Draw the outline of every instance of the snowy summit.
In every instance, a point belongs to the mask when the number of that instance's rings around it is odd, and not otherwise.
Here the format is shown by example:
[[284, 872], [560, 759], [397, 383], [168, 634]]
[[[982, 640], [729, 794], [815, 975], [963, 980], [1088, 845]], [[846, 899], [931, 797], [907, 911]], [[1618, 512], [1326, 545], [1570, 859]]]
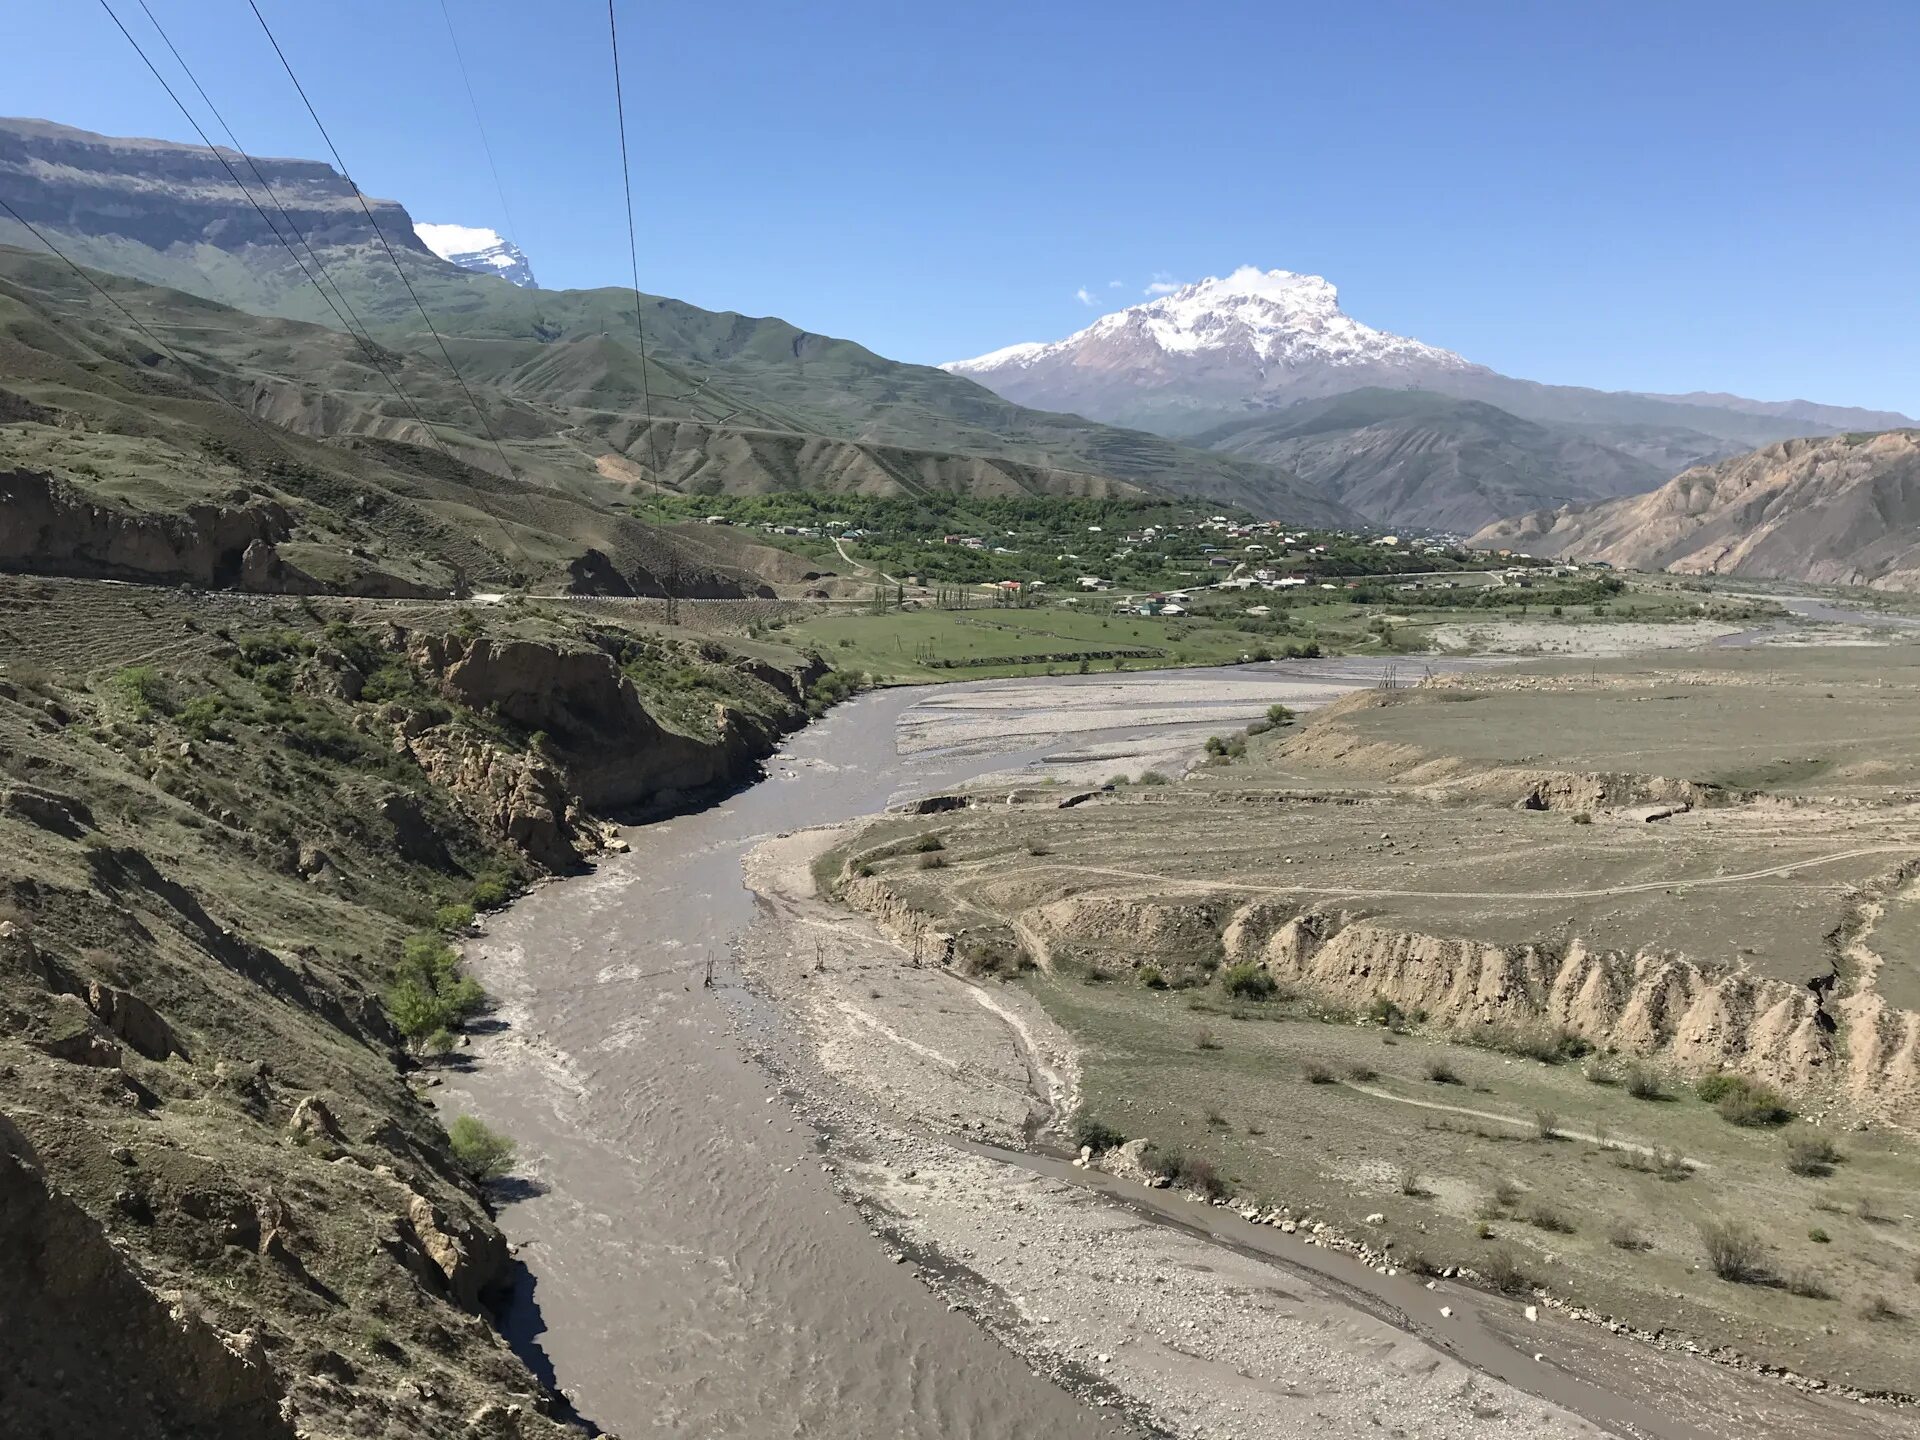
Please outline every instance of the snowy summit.
[[1009, 400], [1043, 409], [1071, 411], [1097, 419], [1180, 434], [1217, 419], [1366, 387], [1429, 388], [1491, 375], [1452, 352], [1367, 326], [1342, 311], [1336, 286], [1321, 276], [1243, 266], [1222, 277], [1210, 277], [1102, 317], [1064, 340], [1018, 344], [940, 367], [978, 381]]
[[522, 288], [538, 288], [527, 257], [518, 247], [491, 229], [450, 224], [415, 223], [416, 236], [436, 255], [464, 269], [498, 276]]
[[1209, 277], [1151, 300], [1105, 316], [1063, 340], [1050, 343], [1025, 342], [940, 367], [959, 374], [981, 374], [1012, 367], [1024, 369], [1108, 343], [1129, 341], [1168, 355], [1189, 355], [1205, 352], [1240, 353], [1257, 362], [1296, 367], [1317, 362], [1332, 365], [1417, 363], [1468, 369], [1468, 362], [1450, 352], [1370, 327], [1349, 317], [1340, 308], [1337, 288], [1321, 276], [1243, 266], [1224, 277]]

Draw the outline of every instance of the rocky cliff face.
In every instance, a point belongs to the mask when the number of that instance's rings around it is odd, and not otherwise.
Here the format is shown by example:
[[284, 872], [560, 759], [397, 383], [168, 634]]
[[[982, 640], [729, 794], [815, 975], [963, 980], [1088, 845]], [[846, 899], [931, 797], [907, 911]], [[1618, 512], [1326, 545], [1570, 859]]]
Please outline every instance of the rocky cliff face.
[[294, 533], [294, 519], [285, 507], [272, 501], [190, 505], [175, 513], [138, 512], [92, 500], [48, 474], [20, 469], [0, 473], [0, 571], [190, 585], [278, 594], [318, 594], [339, 588], [357, 594], [393, 597], [437, 595], [439, 591], [370, 571], [343, 587], [329, 586], [284, 559], [275, 547]]
[[1542, 511], [1489, 525], [1470, 542], [1484, 548], [1511, 548], [1546, 556], [1605, 561], [1621, 568], [1704, 574], [1733, 574], [1900, 590], [1920, 590], [1920, 431], [1906, 430], [1785, 441], [1712, 466], [1691, 468], [1650, 494], [1604, 503]]
[[[527, 753], [513, 753], [475, 737], [437, 728], [415, 731], [410, 721], [401, 721], [397, 744], [543, 867], [569, 870], [600, 844], [595, 815], [674, 808], [697, 794], [740, 782], [772, 747], [782, 727], [780, 720], [713, 704], [709, 734], [697, 737], [666, 728], [647, 710], [633, 684], [604, 651], [459, 635], [428, 635], [412, 643], [411, 657], [454, 700], [471, 709], [496, 714], [541, 740]], [[811, 669], [780, 678], [798, 695], [821, 672]], [[788, 725], [804, 717], [796, 704], [783, 717]]]
[[[247, 191], [206, 147], [154, 140], [111, 138], [37, 119], [0, 119], [0, 183], [13, 207], [29, 222], [63, 231], [122, 238], [159, 250], [200, 244], [231, 252], [257, 246], [281, 248], [273, 228], [256, 212], [246, 193], [251, 190], [278, 225], [281, 206], [311, 244], [375, 244], [376, 237], [349, 181], [318, 161], [254, 158], [259, 175], [236, 152], [222, 152]], [[429, 256], [404, 208], [396, 202], [369, 198], [366, 203], [388, 244]]]

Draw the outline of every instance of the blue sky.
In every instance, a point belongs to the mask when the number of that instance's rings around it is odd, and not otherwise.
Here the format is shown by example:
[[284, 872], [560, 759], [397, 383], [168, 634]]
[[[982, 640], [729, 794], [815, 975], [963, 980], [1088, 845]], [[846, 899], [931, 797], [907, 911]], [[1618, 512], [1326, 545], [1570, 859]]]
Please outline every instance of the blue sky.
[[[939, 361], [1069, 332], [1163, 277], [1188, 280], [1246, 263], [1326, 274], [1356, 317], [1528, 378], [1615, 388], [1724, 391], [1920, 410], [1920, 108], [1912, 88], [1920, 3], [1535, 2], [1334, 3], [889, 3], [645, 5], [619, 0], [635, 155], [643, 286], [706, 306], [776, 315], [907, 360]], [[519, 239], [545, 285], [618, 283], [627, 271], [603, 9], [593, 0], [448, 0], [486, 116]], [[435, 0], [260, 0], [364, 189], [403, 201], [418, 219], [506, 227]], [[0, 109], [121, 134], [192, 138], [185, 123], [93, 0], [13, 5], [0, 61]], [[250, 149], [307, 157], [324, 152], [242, 0], [148, 0]], [[144, 38], [138, 0], [111, 0]]]

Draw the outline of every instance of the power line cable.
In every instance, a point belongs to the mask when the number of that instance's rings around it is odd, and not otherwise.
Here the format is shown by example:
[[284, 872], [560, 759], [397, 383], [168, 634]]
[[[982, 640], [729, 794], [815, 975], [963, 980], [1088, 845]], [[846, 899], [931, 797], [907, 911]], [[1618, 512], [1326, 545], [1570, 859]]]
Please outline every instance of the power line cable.
[[637, 246], [619, 50], [614, 0], [608, 0], [608, 17], [614, 81], [629, 243], [632, 293], [641, 364], [640, 373], [650, 452], [653, 458], [656, 490], [660, 488], [661, 469], [647, 366], [646, 341], [641, 295], [638, 280]]
[[476, 126], [502, 208], [507, 228], [507, 240], [517, 248], [516, 227], [491, 147], [483, 117], [464, 59], [446, 0], [439, 1], [448, 32], [451, 46], [457, 62], [476, 122]]
[[[662, 469], [651, 395], [641, 294], [638, 283], [637, 244], [616, 17], [614, 0], [609, 0], [607, 8], [629, 244], [631, 280], [640, 362], [640, 375], [649, 450], [653, 463], [654, 487], [657, 501], [662, 489]], [[664, 578], [667, 624], [676, 624], [679, 618], [678, 549], [669, 545], [667, 572]]]
[[[131, 34], [107, 0], [99, 2], [227, 174], [332, 311], [348, 334], [359, 344], [369, 360], [417, 420], [433, 444], [449, 459], [453, 458], [413, 400], [386, 369], [370, 339], [353, 326], [293, 246], [257, 200], [137, 40]], [[144, 0], [138, 0], [151, 23], [231, 140], [232, 132]], [[254, 173], [294, 233], [300, 233], [286, 210], [267, 185], [257, 166], [253, 166]], [[234, 140], [234, 148], [251, 167], [253, 162]], [[319, 257], [301, 234], [302, 242], [318, 264]], [[341, 291], [341, 302], [347, 300]]]
[[153, 13], [146, 0], [139, 0], [141, 8], [222, 129], [235, 153], [239, 154], [270, 201], [280, 213], [289, 231], [295, 235], [324, 278], [331, 284], [337, 297], [353, 323], [347, 327], [352, 334], [354, 327], [371, 342], [371, 331], [355, 310], [347, 293], [327, 268], [324, 258], [300, 229], [286, 205], [282, 202], [252, 156], [238, 140], [234, 131], [212, 100]]
[[449, 370], [454, 376], [511, 478], [518, 480], [520, 475], [506, 454], [488, 418], [452, 357], [446, 343], [433, 323], [390, 243], [374, 217], [363, 193], [353, 180], [338, 150], [255, 0], [249, 0], [250, 7], [328, 147], [336, 164], [349, 186], [414, 305], [435, 341]]

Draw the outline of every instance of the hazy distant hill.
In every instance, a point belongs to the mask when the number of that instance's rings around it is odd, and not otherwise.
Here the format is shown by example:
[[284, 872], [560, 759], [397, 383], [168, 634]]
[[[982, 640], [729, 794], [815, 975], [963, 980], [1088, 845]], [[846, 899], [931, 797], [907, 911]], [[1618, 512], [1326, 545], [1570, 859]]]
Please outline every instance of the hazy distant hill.
[[1920, 429], [1783, 441], [1712, 466], [1688, 470], [1649, 494], [1597, 504], [1544, 511], [1491, 525], [1472, 538], [1476, 546], [1517, 548], [1533, 554], [1603, 560], [1620, 567], [1767, 577], [1920, 591]]
[[1655, 488], [1671, 471], [1567, 428], [1542, 426], [1478, 401], [1459, 400], [1428, 391], [1364, 389], [1321, 400], [1306, 401], [1271, 415], [1234, 422], [1192, 437], [1191, 444], [1280, 465], [1325, 488], [1335, 498], [1382, 524], [1470, 532], [1496, 519], [1535, 509], [1633, 494]]
[[[659, 434], [665, 482], [719, 488], [901, 486], [906, 472], [943, 487], [987, 486], [1092, 493], [1144, 486], [1213, 498], [1302, 523], [1357, 524], [1359, 517], [1282, 469], [1184, 447], [1157, 435], [1022, 408], [941, 369], [892, 362], [852, 342], [806, 332], [781, 320], [707, 311], [662, 297], [642, 297], [649, 349], [644, 388], [630, 290], [574, 291], [528, 290], [442, 261], [416, 238], [412, 218], [394, 202], [372, 202], [376, 218], [463, 370], [519, 403], [594, 412], [599, 434], [621, 434], [625, 458], [651, 469], [653, 448], [633, 422], [649, 387], [657, 418], [680, 422]], [[110, 139], [38, 121], [0, 121], [0, 185], [26, 216], [82, 262], [254, 311], [334, 326], [342, 323], [206, 147]], [[325, 277], [337, 282], [348, 319], [358, 316], [384, 344], [438, 357], [404, 288], [342, 177], [316, 162], [275, 160], [260, 167], [320, 253]], [[733, 468], [723, 456], [778, 450], [788, 462]], [[0, 218], [0, 241], [35, 247], [24, 230]], [[897, 464], [892, 450], [951, 457], [950, 462]], [[761, 433], [788, 437], [772, 448], [741, 436]], [[878, 447], [849, 457], [845, 446]]]

